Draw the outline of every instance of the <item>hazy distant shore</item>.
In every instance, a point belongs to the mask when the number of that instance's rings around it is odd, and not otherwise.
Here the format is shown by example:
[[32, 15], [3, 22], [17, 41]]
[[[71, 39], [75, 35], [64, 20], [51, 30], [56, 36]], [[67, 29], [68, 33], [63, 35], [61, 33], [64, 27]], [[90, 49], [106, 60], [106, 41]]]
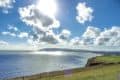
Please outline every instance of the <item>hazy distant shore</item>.
[[119, 56], [120, 52], [120, 51], [110, 51], [96, 50], [92, 50], [80, 49], [76, 49], [62, 48], [45, 48], [38, 50], [41, 51], [60, 51], [73, 52], [89, 52], [93, 53], [106, 54], [116, 54], [117, 55], [118, 54]]
[[106, 54], [110, 55], [108, 54], [116, 55], [120, 55], [120, 51], [116, 51], [102, 50], [94, 50], [80, 49], [76, 49], [62, 48], [42, 48], [44, 49], [34, 50], [0, 50], [0, 52], [33, 52], [46, 51], [58, 51], [71, 52], [89, 52], [94, 53], [103, 54], [108, 55]]

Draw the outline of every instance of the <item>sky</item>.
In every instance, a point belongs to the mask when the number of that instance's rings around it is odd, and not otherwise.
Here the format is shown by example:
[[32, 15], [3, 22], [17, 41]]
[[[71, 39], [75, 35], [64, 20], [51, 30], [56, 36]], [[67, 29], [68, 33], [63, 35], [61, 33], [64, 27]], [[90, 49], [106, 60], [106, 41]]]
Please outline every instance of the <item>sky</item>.
[[116, 47], [120, 47], [120, 1], [118, 0], [66, 0], [0, 0], [0, 49], [7, 48], [12, 48], [9, 46], [11, 46], [15, 49], [16, 46], [20, 46], [17, 48], [23, 48], [27, 46], [30, 46], [39, 48], [44, 46], [48, 47], [50, 45], [59, 47], [65, 46], [67, 47], [68, 45], [73, 46], [98, 46], [111, 47], [109, 46]]

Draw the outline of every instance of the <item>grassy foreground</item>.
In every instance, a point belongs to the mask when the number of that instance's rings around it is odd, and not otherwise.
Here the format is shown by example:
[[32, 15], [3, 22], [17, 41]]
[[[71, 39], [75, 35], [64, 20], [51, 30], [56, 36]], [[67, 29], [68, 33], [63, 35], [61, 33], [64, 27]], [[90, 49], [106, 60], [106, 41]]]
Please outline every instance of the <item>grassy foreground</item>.
[[[41, 78], [42, 77], [37, 77], [33, 76], [33, 77], [24, 78], [23, 80], [120, 80], [120, 56], [100, 56], [102, 57], [97, 57], [92, 60], [92, 62], [96, 63], [100, 63], [103, 65], [98, 64], [100, 65], [91, 66], [87, 66], [86, 68], [81, 69], [77, 69], [69, 70], [68, 72], [62, 71], [64, 73], [59, 75], [53, 76], [47, 75]], [[20, 79], [16, 79], [14, 80], [18, 80]], [[22, 80], [21, 78], [20, 80]]]

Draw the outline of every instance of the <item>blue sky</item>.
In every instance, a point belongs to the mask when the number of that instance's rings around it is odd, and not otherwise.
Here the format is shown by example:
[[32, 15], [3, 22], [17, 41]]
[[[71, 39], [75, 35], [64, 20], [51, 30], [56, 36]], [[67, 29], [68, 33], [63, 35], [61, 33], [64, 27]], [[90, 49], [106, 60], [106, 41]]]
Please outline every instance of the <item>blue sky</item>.
[[[73, 36], [75, 35], [79, 36], [80, 34], [84, 34], [83, 33], [86, 29], [86, 27], [90, 25], [93, 26], [98, 27], [102, 29], [106, 27], [107, 28], [111, 28], [113, 26], [119, 26], [120, 24], [120, 1], [118, 0], [94, 0], [90, 1], [92, 0], [73, 0], [75, 1], [71, 0], [72, 1], [68, 0], [61, 0], [62, 4], [63, 2], [64, 7], [63, 10], [65, 7], [65, 12], [61, 12], [61, 15], [59, 16], [58, 17], [63, 25], [64, 27], [64, 25], [69, 29], [72, 31], [73, 31]], [[94, 19], [90, 22], [87, 23], [83, 25], [79, 24], [76, 20], [75, 17], [77, 13], [76, 12], [76, 8], [75, 10], [76, 5], [80, 2], [86, 2], [88, 6], [92, 7], [94, 10], [94, 14], [93, 12]], [[64, 17], [66, 18], [63, 18]]]
[[[58, 7], [58, 9], [56, 15], [54, 15], [54, 19], [53, 17], [49, 19], [52, 19], [58, 20], [60, 25], [59, 28], [51, 30], [49, 30], [53, 36], [57, 35], [57, 37], [61, 38], [61, 40], [59, 39], [63, 44], [63, 41], [70, 42], [73, 40], [73, 42], [78, 41], [79, 39], [79, 43], [85, 43], [85, 45], [88, 44], [86, 41], [90, 43], [89, 45], [93, 44], [94, 42], [92, 41], [97, 40], [98, 40], [99, 36], [103, 38], [102, 34], [109, 34], [109, 37], [111, 36], [110, 33], [111, 35], [110, 31], [115, 32], [115, 29], [119, 29], [116, 33], [119, 34], [120, 27], [120, 1], [118, 0], [57, 0], [56, 3]], [[27, 6], [29, 6], [33, 4], [36, 5], [35, 3], [39, 0], [14, 0], [9, 0], [12, 2], [8, 5], [13, 7], [7, 7], [7, 4], [6, 7], [0, 4], [0, 41], [3, 41], [14, 44], [21, 43], [27, 43], [28, 37], [30, 35], [35, 32], [32, 28], [36, 25], [32, 25], [26, 22], [23, 21], [25, 20], [21, 20], [21, 15], [19, 11], [19, 8], [27, 8]], [[79, 4], [82, 4], [82, 6], [84, 2], [85, 3], [85, 7], [90, 9], [93, 10], [90, 15], [93, 18], [90, 20], [84, 21], [84, 23], [80, 23], [76, 18], [77, 15], [78, 17], [78, 12], [76, 8]], [[14, 35], [19, 35], [22, 33], [20, 32], [27, 33], [29, 34], [26, 36], [22, 36], [22, 38], [16, 37], [12, 37], [9, 34], [3, 35], [3, 32], [8, 32], [16, 34]], [[108, 44], [112, 43], [113, 44], [117, 44], [117, 43], [110, 42], [113, 41], [113, 39], [110, 38], [109, 39], [110, 43], [106, 43], [105, 41], [101, 42], [99, 40], [99, 44]], [[19, 30], [15, 31], [13, 30], [8, 28], [11, 26], [18, 29]], [[95, 37], [90, 37], [96, 35], [95, 31], [101, 31], [98, 33], [100, 34]], [[46, 38], [49, 43], [49, 39], [47, 39], [46, 37], [38, 42], [43, 42]], [[117, 40], [120, 39], [116, 34], [114, 38], [115, 40], [116, 36], [117, 36]], [[88, 35], [89, 31], [91, 35], [88, 36]], [[104, 41], [106, 38], [106, 36], [104, 36]], [[36, 30], [37, 33], [40, 31]], [[120, 43], [120, 40], [117, 42]], [[56, 41], [53, 43], [57, 43]], [[1, 4], [2, 2], [2, 1], [0, 2]], [[5, 3], [4, 0], [3, 3]], [[80, 14], [82, 12], [81, 10]], [[70, 37], [69, 38], [69, 39], [66, 38]], [[88, 27], [91, 26], [93, 27]], [[112, 27], [115, 26], [117, 27]], [[88, 29], [88, 33], [87, 31]], [[45, 34], [47, 34], [46, 32]], [[39, 35], [41, 35], [40, 33]], [[48, 35], [47, 37], [49, 37]], [[76, 37], [78, 38], [75, 38]]]

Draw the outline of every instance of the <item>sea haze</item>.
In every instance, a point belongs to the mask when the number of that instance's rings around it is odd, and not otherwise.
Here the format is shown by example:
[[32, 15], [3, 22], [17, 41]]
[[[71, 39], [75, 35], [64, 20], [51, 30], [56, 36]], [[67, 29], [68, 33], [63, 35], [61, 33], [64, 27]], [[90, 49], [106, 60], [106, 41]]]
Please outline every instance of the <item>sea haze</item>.
[[9, 78], [24, 76], [36, 74], [46, 72], [52, 71], [56, 71], [66, 69], [76, 68], [83, 67], [86, 65], [88, 59], [92, 57], [99, 56], [100, 56], [99, 54], [84, 52], [72, 52], [56, 51], [49, 51], [33, 52], [11, 52], [4, 51], [0, 52], [0, 79]]

